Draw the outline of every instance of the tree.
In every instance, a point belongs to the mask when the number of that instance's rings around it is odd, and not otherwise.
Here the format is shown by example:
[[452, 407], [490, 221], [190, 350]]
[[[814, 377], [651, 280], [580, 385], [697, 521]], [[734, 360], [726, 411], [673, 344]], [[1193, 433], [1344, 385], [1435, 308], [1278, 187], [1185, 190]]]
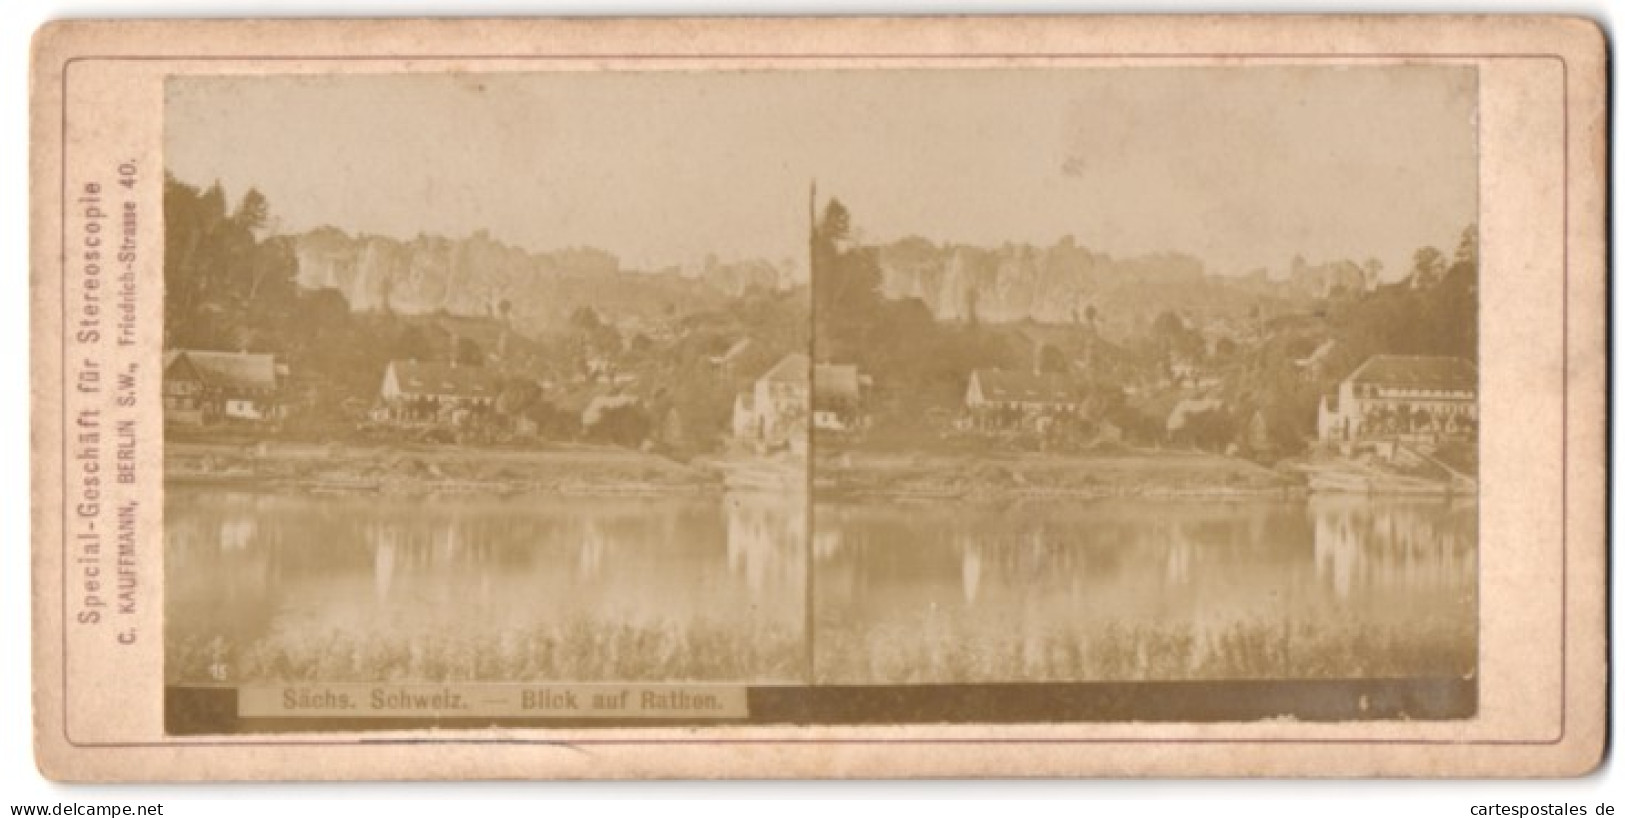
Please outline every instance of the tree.
[[460, 365], [479, 367], [484, 365], [485, 361], [484, 353], [476, 342], [466, 337], [459, 337], [455, 345], [454, 362]]
[[522, 411], [522, 415], [536, 424], [538, 437], [551, 440], [564, 440], [576, 437], [580, 431], [580, 419], [578, 414], [562, 410], [545, 398], [533, 401]]
[[206, 234], [212, 232], [226, 217], [226, 203], [224, 191], [217, 179], [210, 187], [203, 192], [198, 202], [199, 228]]
[[632, 447], [639, 445], [648, 437], [653, 425], [648, 415], [640, 405], [634, 403], [604, 409], [596, 422], [587, 430], [590, 438], [602, 442], [606, 442], [621, 446]]
[[321, 288], [308, 291], [301, 297], [301, 305], [293, 317], [296, 329], [301, 330], [300, 335], [319, 336], [340, 331], [348, 325], [350, 316], [349, 305], [342, 292], [335, 288]]
[[498, 413], [511, 417], [519, 416], [541, 396], [541, 388], [533, 381], [526, 378], [513, 378], [505, 381], [501, 392], [496, 399], [495, 406]]
[[571, 327], [579, 331], [590, 333], [601, 328], [604, 324], [595, 309], [590, 306], [583, 305], [572, 311], [568, 320]]
[[1476, 222], [1464, 228], [1458, 243], [1453, 260], [1453, 265], [1470, 265], [1476, 268], [1478, 261], [1478, 235]]
[[1364, 291], [1374, 290], [1381, 282], [1381, 274], [1384, 268], [1383, 262], [1373, 256], [1367, 260], [1362, 268], [1364, 283]]
[[817, 229], [818, 237], [823, 240], [833, 242], [843, 241], [850, 237], [851, 222], [849, 210], [837, 199], [832, 198], [826, 206], [825, 211]]
[[1039, 371], [1043, 373], [1056, 374], [1064, 374], [1070, 371], [1070, 363], [1065, 354], [1058, 348], [1049, 344], [1041, 344], [1039, 350]]
[[1223, 410], [1205, 410], [1187, 415], [1185, 421], [1187, 433], [1192, 443], [1200, 448], [1211, 451], [1221, 451], [1231, 442], [1235, 435], [1235, 428], [1232, 419]]
[[1201, 359], [1205, 350], [1205, 344], [1199, 332], [1187, 327], [1183, 319], [1172, 311], [1164, 311], [1154, 319], [1150, 331], [1154, 351], [1165, 362], [1177, 357], [1192, 360]]
[[1185, 332], [1185, 324], [1178, 314], [1170, 310], [1165, 310], [1157, 315], [1151, 326], [1150, 331], [1153, 338], [1166, 340], [1170, 343]]
[[269, 223], [269, 205], [266, 197], [255, 188], [250, 187], [245, 193], [232, 217], [234, 224], [242, 229], [251, 231], [263, 228]]
[[303, 342], [286, 320], [298, 306], [297, 265], [289, 239], [278, 237], [257, 241], [253, 229], [268, 222], [270, 206], [263, 195], [250, 189], [230, 218], [226, 214], [225, 194], [218, 181], [202, 192], [166, 175], [164, 193], [166, 342], [171, 345], [207, 349], [235, 349], [247, 338], [252, 338], [258, 349], [281, 353]]
[[425, 336], [419, 327], [411, 325], [405, 325], [394, 342], [392, 358], [399, 360], [429, 360], [433, 358], [433, 346]]
[[260, 243], [251, 252], [245, 265], [250, 272], [248, 289], [242, 298], [247, 309], [258, 316], [270, 315], [279, 318], [294, 307], [298, 295], [296, 278], [298, 265], [291, 241], [284, 237], [277, 237]]
[[882, 302], [881, 288], [882, 276], [878, 258], [872, 248], [841, 246], [851, 232], [851, 216], [838, 200], [832, 199], [826, 207], [823, 218], [815, 227], [812, 242], [812, 272], [815, 354], [822, 360], [860, 360], [865, 351], [873, 347], [869, 336], [873, 329], [881, 324]]
[[1437, 284], [1442, 277], [1444, 269], [1443, 254], [1435, 247], [1423, 247], [1415, 252], [1413, 259], [1413, 265], [1411, 275], [1411, 283], [1414, 288], [1427, 289]]

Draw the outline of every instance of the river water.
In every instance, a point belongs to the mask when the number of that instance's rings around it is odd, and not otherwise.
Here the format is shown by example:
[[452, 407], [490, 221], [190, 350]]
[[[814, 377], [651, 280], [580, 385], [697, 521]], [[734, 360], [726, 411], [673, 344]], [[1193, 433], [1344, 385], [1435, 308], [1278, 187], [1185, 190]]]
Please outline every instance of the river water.
[[327, 496], [170, 486], [166, 504], [166, 672], [171, 682], [620, 680], [863, 683], [1465, 676], [1476, 667], [1476, 505], [1470, 502], [1348, 499], [1244, 502], [818, 503], [810, 516], [804, 503], [766, 495], [641, 498]]
[[399, 498], [258, 493], [170, 487], [166, 506], [168, 676], [173, 681], [350, 681], [689, 680], [794, 681], [805, 676], [805, 512], [794, 514], [771, 498]]
[[817, 670], [820, 681], [843, 683], [1465, 676], [1476, 667], [1476, 503], [1318, 498], [1306, 501], [1023, 503], [995, 506], [945, 504], [820, 506], [815, 517]]

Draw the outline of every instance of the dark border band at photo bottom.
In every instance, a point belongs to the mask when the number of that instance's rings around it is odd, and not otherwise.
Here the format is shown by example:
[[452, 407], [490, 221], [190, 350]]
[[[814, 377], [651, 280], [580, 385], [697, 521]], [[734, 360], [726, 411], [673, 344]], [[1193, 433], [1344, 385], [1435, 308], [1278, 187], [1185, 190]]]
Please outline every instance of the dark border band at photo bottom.
[[1445, 678], [1340, 680], [1265, 680], [885, 685], [746, 686], [749, 717], [738, 719], [587, 719], [516, 717], [490, 718], [244, 718], [239, 716], [235, 687], [173, 686], [165, 687], [165, 733], [176, 736], [317, 732], [372, 732], [393, 730], [515, 728], [604, 728], [751, 725], [1003, 724], [1149, 722], [1246, 722], [1276, 719], [1316, 722], [1399, 720], [1456, 720], [1474, 717], [1478, 707], [1477, 679]]

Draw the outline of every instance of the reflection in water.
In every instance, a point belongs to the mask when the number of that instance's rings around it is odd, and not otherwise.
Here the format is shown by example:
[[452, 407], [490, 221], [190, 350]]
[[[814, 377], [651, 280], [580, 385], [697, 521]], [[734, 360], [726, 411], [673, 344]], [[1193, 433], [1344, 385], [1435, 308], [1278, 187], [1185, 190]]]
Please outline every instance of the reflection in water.
[[962, 546], [962, 581], [964, 597], [967, 604], [975, 604], [981, 576], [981, 560], [979, 547], [974, 542]]
[[803, 677], [805, 506], [765, 497], [655, 499], [318, 497], [170, 487], [166, 512], [166, 620], [169, 676], [172, 681], [310, 680], [333, 681], [413, 680], [644, 679], [789, 680]]
[[1444, 504], [1411, 504], [1403, 507], [1375, 506], [1358, 498], [1335, 497], [1312, 499], [1310, 509], [1315, 525], [1315, 560], [1317, 576], [1329, 582], [1339, 598], [1347, 598], [1358, 588], [1400, 586], [1418, 593], [1456, 594], [1471, 588], [1475, 580], [1475, 564], [1470, 561], [1476, 539], [1475, 507]]
[[799, 593], [805, 577], [805, 561], [799, 548], [787, 550], [785, 544], [806, 542], [806, 504], [790, 498], [758, 493], [731, 494], [724, 499], [727, 521], [727, 542], [728, 564], [732, 571], [742, 576], [754, 600], [762, 600], [764, 595], [785, 592]]
[[707, 680], [796, 682], [806, 679], [806, 547], [817, 565], [813, 639], [816, 681], [848, 683], [1129, 679], [1396, 677], [1470, 674], [1476, 665], [1476, 504], [1458, 502], [1351, 498], [1223, 503], [1122, 501], [985, 505], [940, 502], [817, 504], [811, 530], [805, 504], [762, 493], [659, 499], [318, 497], [171, 487], [166, 514], [168, 676], [173, 681]]
[[816, 665], [819, 681], [849, 683], [1054, 680], [1466, 675], [1476, 666], [1476, 504], [1430, 500], [1376, 500], [1354, 497], [1300, 502], [1198, 503], [1126, 501], [1087, 503], [1021, 503], [1003, 506], [925, 503], [902, 505], [820, 504], [816, 510]]

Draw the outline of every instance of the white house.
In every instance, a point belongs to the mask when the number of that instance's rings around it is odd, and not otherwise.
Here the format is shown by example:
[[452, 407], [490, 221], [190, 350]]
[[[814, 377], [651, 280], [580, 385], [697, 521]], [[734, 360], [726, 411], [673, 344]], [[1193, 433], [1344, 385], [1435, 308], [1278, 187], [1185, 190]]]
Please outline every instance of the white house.
[[1318, 437], [1325, 442], [1352, 442], [1381, 439], [1434, 444], [1444, 439], [1476, 437], [1478, 420], [1477, 371], [1473, 363], [1455, 357], [1380, 355], [1370, 358], [1343, 381], [1335, 395], [1323, 398], [1319, 408]]
[[733, 409], [732, 430], [735, 439], [771, 447], [796, 443], [790, 438], [806, 436], [809, 407], [810, 358], [805, 354], [793, 353], [785, 356], [754, 382], [752, 389], [738, 394]]
[[974, 424], [985, 429], [1013, 428], [1031, 426], [1047, 428], [1055, 418], [1078, 414], [1084, 406], [1085, 393], [1077, 379], [1061, 374], [989, 369], [979, 369], [972, 372], [967, 385], [965, 403]]
[[496, 373], [483, 367], [458, 366], [452, 363], [407, 361], [396, 360], [387, 364], [379, 394], [382, 418], [395, 421], [424, 422], [444, 419], [459, 412], [492, 408], [501, 391], [501, 379]]

